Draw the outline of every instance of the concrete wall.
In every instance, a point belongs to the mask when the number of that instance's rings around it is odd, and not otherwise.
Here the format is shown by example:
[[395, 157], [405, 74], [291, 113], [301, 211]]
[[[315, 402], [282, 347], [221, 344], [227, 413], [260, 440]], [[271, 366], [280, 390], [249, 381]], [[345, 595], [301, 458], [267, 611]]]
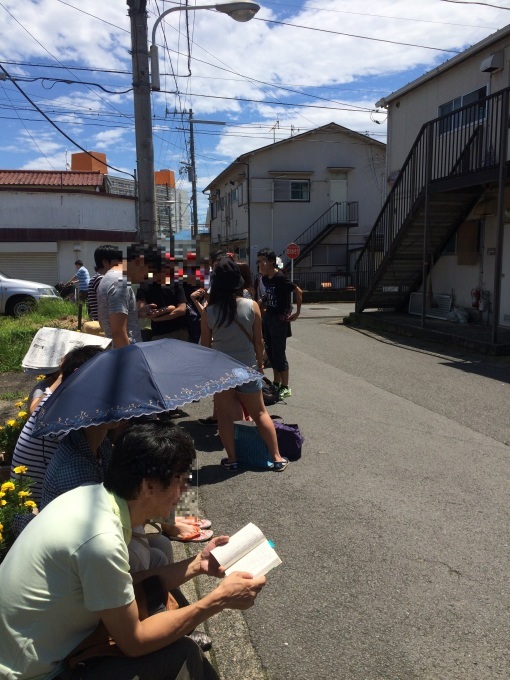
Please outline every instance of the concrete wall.
[[75, 229], [94, 229], [116, 231], [136, 230], [135, 200], [104, 194], [64, 192], [60, 193], [36, 191], [12, 191], [0, 191], [0, 228]]

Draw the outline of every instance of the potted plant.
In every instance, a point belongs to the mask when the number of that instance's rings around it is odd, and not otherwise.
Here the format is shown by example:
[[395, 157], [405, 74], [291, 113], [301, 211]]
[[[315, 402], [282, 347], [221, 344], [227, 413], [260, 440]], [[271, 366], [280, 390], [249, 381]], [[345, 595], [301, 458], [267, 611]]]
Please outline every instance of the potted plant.
[[30, 498], [31, 495], [30, 488], [33, 482], [30, 478], [26, 476], [27, 467], [22, 465], [15, 468], [13, 471], [18, 477], [5, 482], [0, 487], [0, 563], [12, 545], [16, 537], [13, 525], [17, 517], [32, 513], [36, 507], [36, 503]]

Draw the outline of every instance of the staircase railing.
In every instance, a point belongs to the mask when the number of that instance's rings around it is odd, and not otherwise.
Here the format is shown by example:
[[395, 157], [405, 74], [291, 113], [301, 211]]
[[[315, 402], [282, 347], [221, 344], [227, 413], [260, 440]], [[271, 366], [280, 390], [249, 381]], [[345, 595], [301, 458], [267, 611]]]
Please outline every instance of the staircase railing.
[[318, 237], [328, 225], [339, 224], [355, 224], [358, 220], [358, 202], [337, 202], [333, 204], [316, 220], [293, 241], [300, 246], [302, 251]]
[[399, 235], [423, 198], [426, 182], [432, 183], [449, 178], [471, 174], [496, 167], [499, 162], [499, 154], [502, 126], [509, 123], [501, 119], [504, 101], [509, 95], [510, 87], [424, 124], [421, 129], [380, 212], [373, 228], [356, 262], [356, 308], [359, 312], [363, 298], [374, 284], [378, 271], [386, 257], [390, 254]]

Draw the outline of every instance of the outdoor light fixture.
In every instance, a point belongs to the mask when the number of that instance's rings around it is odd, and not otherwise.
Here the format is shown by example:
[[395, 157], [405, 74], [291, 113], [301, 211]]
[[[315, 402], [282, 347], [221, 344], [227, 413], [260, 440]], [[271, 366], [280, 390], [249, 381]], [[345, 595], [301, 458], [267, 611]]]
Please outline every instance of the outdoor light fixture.
[[192, 6], [174, 7], [162, 13], [155, 22], [152, 31], [152, 35], [151, 44], [149, 52], [151, 64], [151, 89], [154, 91], [160, 91], [159, 59], [158, 48], [155, 42], [156, 29], [163, 18], [172, 12], [187, 11], [193, 11], [205, 9], [213, 9], [221, 13], [228, 14], [230, 17], [239, 22], [246, 22], [252, 19], [259, 10], [261, 6], [252, 0], [241, 0], [239, 1], [202, 5]]

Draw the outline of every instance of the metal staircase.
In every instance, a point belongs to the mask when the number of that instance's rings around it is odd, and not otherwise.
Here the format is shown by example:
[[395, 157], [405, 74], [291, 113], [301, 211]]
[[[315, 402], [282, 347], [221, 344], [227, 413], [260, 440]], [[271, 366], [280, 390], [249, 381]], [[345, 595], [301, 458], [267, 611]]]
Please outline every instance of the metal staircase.
[[[337, 202], [331, 205], [325, 212], [297, 237], [292, 241], [300, 246], [300, 256], [293, 261], [296, 264], [310, 253], [316, 245], [323, 241], [326, 236], [339, 226], [348, 226], [350, 227], [358, 225], [358, 202]], [[289, 261], [287, 257], [286, 259], [286, 265]], [[285, 256], [282, 252], [281, 257]]]
[[431, 262], [437, 261], [450, 237], [466, 219], [488, 185], [497, 181], [500, 158], [504, 153], [506, 163], [506, 148], [501, 151], [502, 121], [508, 120], [508, 88], [468, 106], [424, 124], [389, 194], [356, 264], [356, 313], [368, 308], [397, 309], [405, 306], [411, 293], [418, 289], [429, 270]]

